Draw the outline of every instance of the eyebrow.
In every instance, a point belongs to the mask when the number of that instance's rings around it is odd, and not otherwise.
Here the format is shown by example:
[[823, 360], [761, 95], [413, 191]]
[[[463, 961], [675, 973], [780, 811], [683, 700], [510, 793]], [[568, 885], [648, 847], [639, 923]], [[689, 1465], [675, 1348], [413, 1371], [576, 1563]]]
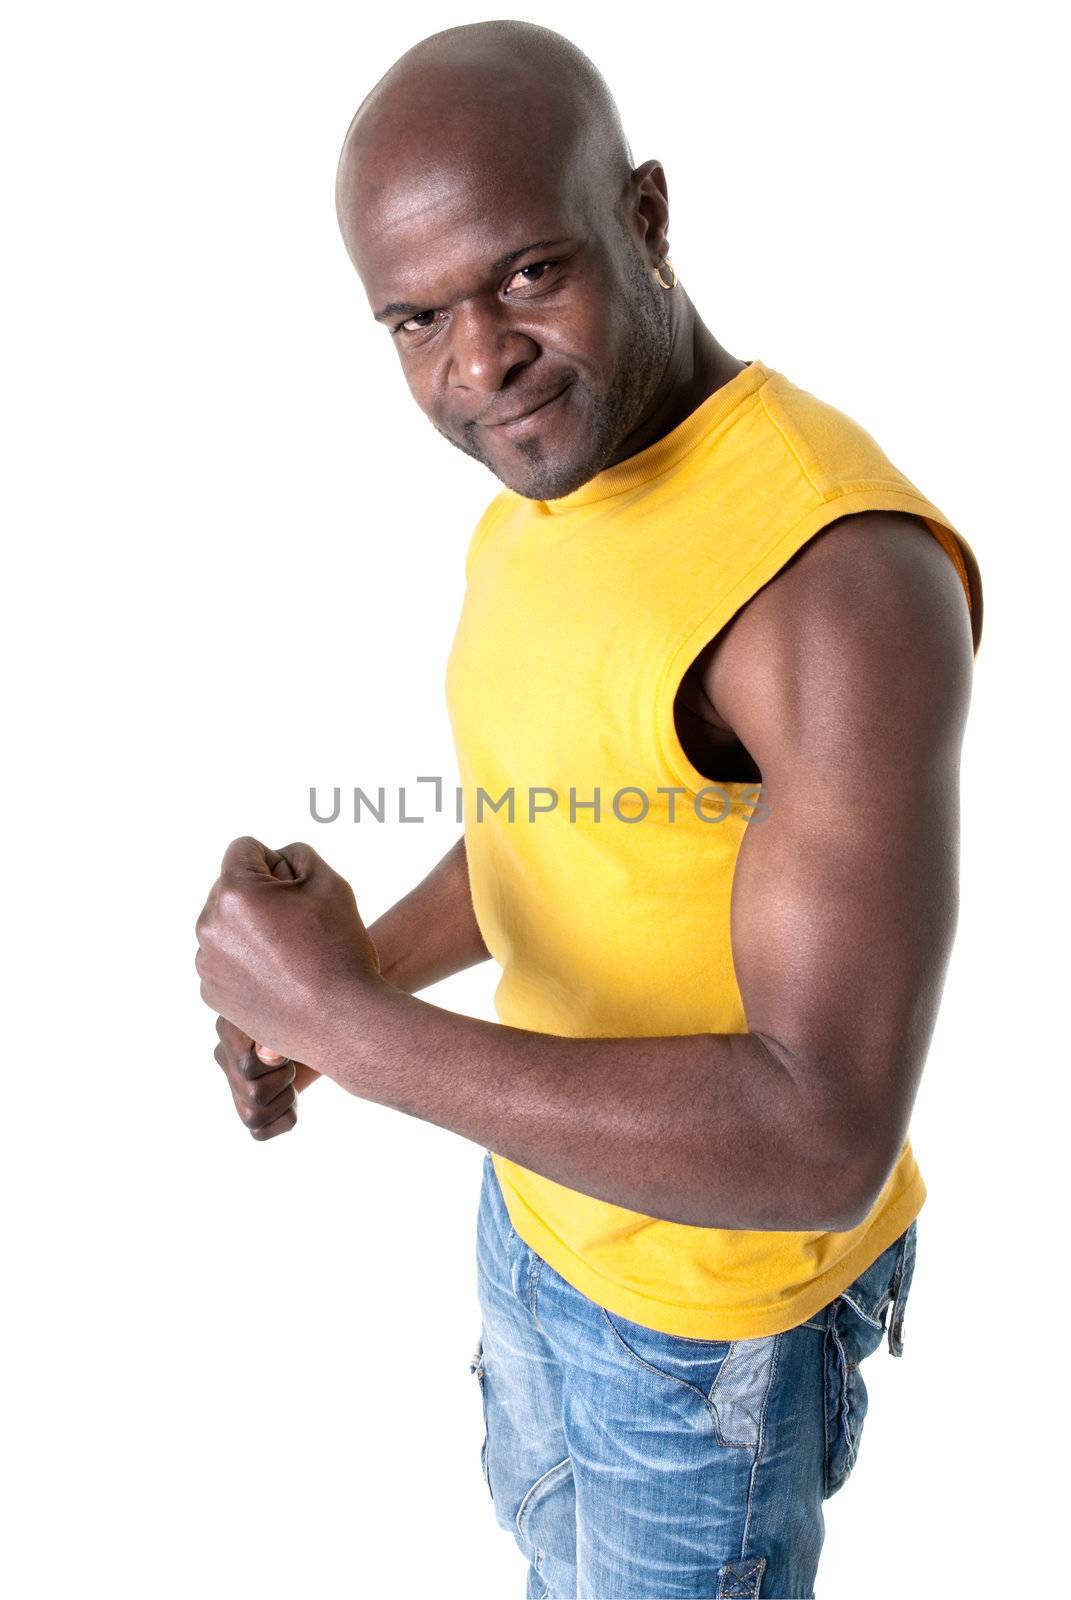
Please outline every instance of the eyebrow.
[[[566, 242], [562, 240], [540, 240], [529, 243], [502, 256], [490, 264], [489, 270], [494, 272], [504, 270], [520, 257], [533, 250], [553, 247]], [[431, 308], [411, 302], [393, 301], [373, 313], [374, 318], [377, 322], [399, 315], [412, 315]]]

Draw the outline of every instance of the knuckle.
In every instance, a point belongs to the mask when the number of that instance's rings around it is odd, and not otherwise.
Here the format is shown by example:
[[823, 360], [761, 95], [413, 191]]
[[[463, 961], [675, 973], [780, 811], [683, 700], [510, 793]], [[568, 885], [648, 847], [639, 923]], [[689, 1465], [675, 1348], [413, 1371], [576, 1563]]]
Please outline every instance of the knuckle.
[[221, 885], [217, 907], [220, 917], [229, 918], [241, 913], [245, 900], [244, 885], [231, 879], [221, 880]]
[[220, 1038], [228, 1042], [234, 1051], [239, 1052], [252, 1048], [253, 1042], [251, 1038], [240, 1030], [236, 1025], [222, 1015], [217, 1017], [216, 1028]]
[[250, 1129], [253, 1138], [261, 1142], [291, 1130], [296, 1125], [296, 1108], [288, 1111], [265, 1126]]
[[258, 1065], [254, 1052], [244, 1049], [236, 1056], [235, 1069], [246, 1085], [245, 1093], [249, 1093], [251, 1086], [256, 1082]]

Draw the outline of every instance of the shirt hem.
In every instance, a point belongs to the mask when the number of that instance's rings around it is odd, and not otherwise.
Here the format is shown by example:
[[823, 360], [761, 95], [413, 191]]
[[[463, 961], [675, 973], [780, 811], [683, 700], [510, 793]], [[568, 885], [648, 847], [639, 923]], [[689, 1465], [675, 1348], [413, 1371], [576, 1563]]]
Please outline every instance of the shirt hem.
[[543, 1227], [507, 1182], [503, 1184], [495, 1155], [491, 1154], [511, 1223], [517, 1235], [573, 1288], [600, 1307], [656, 1331], [672, 1335], [717, 1341], [762, 1337], [783, 1332], [802, 1324], [832, 1301], [872, 1264], [906, 1229], [918, 1215], [928, 1193], [917, 1166], [907, 1188], [882, 1211], [864, 1237], [829, 1269], [792, 1296], [762, 1311], [719, 1310], [673, 1305], [609, 1281], [590, 1269], [562, 1241]]

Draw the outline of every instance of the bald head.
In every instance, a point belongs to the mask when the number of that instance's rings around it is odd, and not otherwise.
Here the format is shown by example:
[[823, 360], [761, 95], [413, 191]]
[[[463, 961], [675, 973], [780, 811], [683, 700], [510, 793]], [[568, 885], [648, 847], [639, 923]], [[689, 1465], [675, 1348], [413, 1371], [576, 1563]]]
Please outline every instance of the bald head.
[[450, 28], [421, 40], [396, 61], [365, 96], [348, 129], [339, 163], [337, 201], [348, 247], [358, 234], [365, 207], [375, 207], [418, 174], [428, 179], [438, 169], [444, 178], [460, 169], [471, 182], [483, 172], [511, 171], [519, 184], [541, 167], [569, 171], [596, 205], [616, 206], [631, 173], [632, 157], [615, 102], [602, 75], [582, 51], [562, 35], [533, 23], [500, 19]]
[[376, 318], [391, 332], [410, 390], [439, 432], [521, 494], [555, 499], [599, 471], [637, 423], [668, 364], [674, 312], [652, 271], [666, 256], [667, 195], [660, 165], [652, 160], [635, 169], [616, 106], [601, 73], [569, 39], [536, 24], [504, 20], [454, 27], [425, 38], [400, 57], [366, 95], [348, 129], [339, 163], [335, 200], [342, 234]]

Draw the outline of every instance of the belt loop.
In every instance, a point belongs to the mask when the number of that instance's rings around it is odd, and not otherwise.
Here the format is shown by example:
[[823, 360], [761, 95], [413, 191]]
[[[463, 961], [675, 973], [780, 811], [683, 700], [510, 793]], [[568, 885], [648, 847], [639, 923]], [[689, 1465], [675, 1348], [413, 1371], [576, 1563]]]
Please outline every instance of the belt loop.
[[904, 1347], [903, 1328], [907, 1297], [913, 1276], [916, 1252], [917, 1222], [913, 1220], [905, 1232], [894, 1278], [893, 1298], [888, 1327], [888, 1349], [893, 1356], [902, 1356]]

